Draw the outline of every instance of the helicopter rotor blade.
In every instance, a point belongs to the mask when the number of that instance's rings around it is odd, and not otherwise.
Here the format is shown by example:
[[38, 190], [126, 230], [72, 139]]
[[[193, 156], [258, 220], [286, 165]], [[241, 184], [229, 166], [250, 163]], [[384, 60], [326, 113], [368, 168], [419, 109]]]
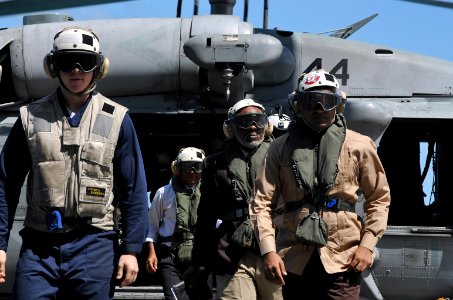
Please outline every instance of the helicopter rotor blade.
[[399, 0], [402, 1], [411, 2], [421, 4], [441, 7], [453, 9], [453, 2], [448, 1], [430, 0]]

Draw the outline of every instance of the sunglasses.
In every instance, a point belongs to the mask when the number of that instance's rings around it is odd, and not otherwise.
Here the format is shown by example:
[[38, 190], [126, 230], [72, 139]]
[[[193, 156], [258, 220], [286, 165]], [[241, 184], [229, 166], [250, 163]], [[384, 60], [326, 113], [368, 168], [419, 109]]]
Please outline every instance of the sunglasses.
[[299, 93], [298, 98], [297, 105], [301, 105], [305, 110], [314, 110], [319, 103], [324, 111], [329, 111], [337, 107], [342, 103], [342, 99], [340, 95], [328, 93], [314, 92], [302, 92], [304, 93]]
[[266, 127], [268, 123], [268, 117], [267, 115], [262, 113], [256, 114], [257, 113], [253, 113], [251, 114], [247, 114], [235, 115], [233, 119], [232, 118], [232, 123], [241, 129], [248, 129], [253, 126], [254, 124], [257, 128], [262, 129]]
[[182, 174], [183, 173], [184, 173], [192, 171], [192, 170], [198, 173], [202, 172], [202, 170], [203, 162], [195, 161], [182, 161], [184, 162], [179, 162], [179, 166]]
[[70, 72], [76, 68], [76, 67], [80, 69], [85, 73], [90, 72], [100, 65], [100, 59], [99, 55], [92, 53], [70, 52], [59, 52], [55, 54], [55, 64], [57, 69], [66, 72]]

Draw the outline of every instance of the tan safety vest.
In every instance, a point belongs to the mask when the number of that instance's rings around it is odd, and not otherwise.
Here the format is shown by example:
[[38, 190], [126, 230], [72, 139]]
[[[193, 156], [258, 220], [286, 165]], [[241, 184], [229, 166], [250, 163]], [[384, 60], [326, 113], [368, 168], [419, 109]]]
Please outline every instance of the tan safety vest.
[[62, 212], [64, 219], [86, 218], [94, 226], [104, 230], [110, 230], [114, 228], [113, 181], [113, 158], [122, 122], [127, 109], [97, 93], [93, 95], [91, 100], [88, 104], [78, 127], [71, 127], [66, 118], [57, 99], [57, 94], [56, 93], [20, 108], [21, 119], [27, 139], [32, 162], [32, 168], [28, 176], [27, 197], [27, 211], [24, 225], [39, 231], [48, 231], [46, 220], [46, 214], [50, 211], [57, 209]]

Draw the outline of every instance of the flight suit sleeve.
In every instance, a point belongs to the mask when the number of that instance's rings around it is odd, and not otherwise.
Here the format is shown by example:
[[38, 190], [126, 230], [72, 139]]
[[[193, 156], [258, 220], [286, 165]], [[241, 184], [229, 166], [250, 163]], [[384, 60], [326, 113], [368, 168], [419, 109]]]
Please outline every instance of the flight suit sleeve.
[[18, 118], [11, 130], [0, 155], [0, 249], [6, 251], [9, 237], [9, 232], [12, 227], [16, 210], [18, 204], [22, 186], [27, 175], [31, 167], [31, 158], [24, 130], [20, 118]]
[[390, 190], [384, 169], [378, 156], [373, 142], [370, 138], [367, 144], [365, 143], [364, 151], [362, 153], [360, 168], [360, 183], [365, 197], [364, 210], [366, 216], [362, 239], [360, 245], [365, 247], [373, 251], [379, 239], [382, 237], [387, 226], [388, 215], [390, 203]]
[[275, 230], [272, 218], [272, 207], [276, 207], [275, 200], [278, 198], [276, 194], [279, 183], [279, 160], [278, 149], [275, 144], [271, 144], [262, 166], [256, 177], [255, 183], [254, 198], [251, 202], [250, 209], [250, 217], [255, 231], [255, 235], [259, 244], [260, 250], [262, 255], [272, 251], [276, 252], [275, 234]]
[[121, 253], [129, 253], [136, 254], [140, 253], [148, 231], [148, 223], [147, 214], [148, 210], [147, 197], [147, 188], [145, 172], [140, 148], [135, 130], [131, 120], [128, 114], [126, 114], [122, 123], [113, 161], [115, 174], [114, 177], [119, 199], [119, 205], [121, 212], [121, 217], [123, 233], [121, 249]]

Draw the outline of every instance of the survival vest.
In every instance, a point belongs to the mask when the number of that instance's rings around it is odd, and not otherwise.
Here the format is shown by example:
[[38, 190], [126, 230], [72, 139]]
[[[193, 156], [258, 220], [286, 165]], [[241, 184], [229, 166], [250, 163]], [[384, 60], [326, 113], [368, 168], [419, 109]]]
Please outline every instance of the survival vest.
[[113, 158], [122, 122], [127, 109], [97, 93], [93, 93], [92, 98], [88, 104], [78, 127], [71, 127], [58, 101], [56, 92], [47, 97], [20, 108], [20, 114], [31, 155], [32, 167], [28, 179], [27, 201], [28, 206], [24, 225], [39, 231], [48, 231], [46, 221], [46, 215], [49, 211], [57, 209], [62, 213], [63, 219], [88, 219], [92, 225], [104, 230], [113, 229], [114, 223], [113, 213], [115, 209], [113, 203]]
[[194, 191], [186, 189], [179, 178], [174, 177], [172, 180], [172, 186], [175, 191], [176, 205], [176, 224], [174, 233], [172, 239], [172, 246], [177, 252], [176, 254], [180, 262], [185, 263], [190, 263], [192, 256], [193, 242], [197, 217], [197, 212], [201, 194], [200, 191], [200, 181], [195, 187]]

